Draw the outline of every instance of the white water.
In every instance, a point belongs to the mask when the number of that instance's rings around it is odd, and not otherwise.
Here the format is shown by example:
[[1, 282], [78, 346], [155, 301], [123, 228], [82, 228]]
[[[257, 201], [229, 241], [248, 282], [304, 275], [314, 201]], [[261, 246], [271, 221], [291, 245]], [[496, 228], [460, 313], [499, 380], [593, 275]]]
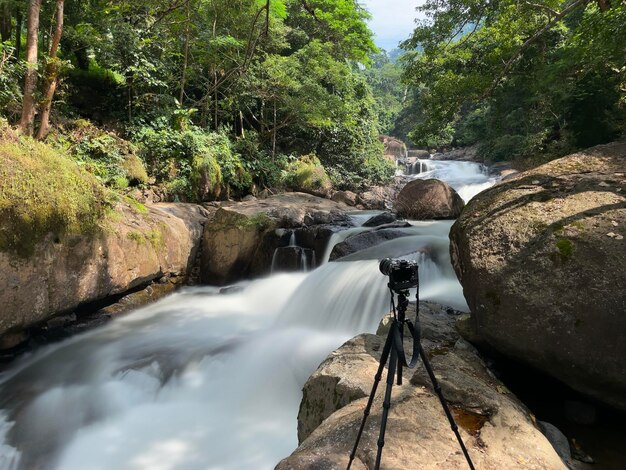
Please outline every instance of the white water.
[[[189, 288], [99, 329], [46, 348], [22, 360], [0, 378], [0, 469], [48, 469], [77, 470], [270, 469], [297, 446], [296, 419], [303, 383], [326, 355], [356, 333], [374, 331], [389, 302], [385, 277], [378, 272], [378, 259], [388, 256], [413, 258], [420, 262], [420, 297], [464, 309], [465, 303], [449, 261], [447, 235], [451, 222], [416, 222], [408, 230], [412, 234], [351, 255], [347, 261], [328, 263], [309, 273], [275, 275], [243, 285], [243, 291], [221, 296], [215, 287]], [[466, 188], [458, 182], [461, 191], [472, 194], [474, 182]], [[448, 175], [458, 171], [450, 167]]]
[[418, 160], [415, 165], [419, 164], [422, 171], [418, 174], [410, 175], [412, 177], [418, 179], [426, 179], [433, 178], [445, 181], [453, 187], [466, 202], [480, 192], [492, 186], [497, 180], [497, 178], [488, 174], [486, 167], [480, 164], [472, 162], [457, 161], [429, 160]]

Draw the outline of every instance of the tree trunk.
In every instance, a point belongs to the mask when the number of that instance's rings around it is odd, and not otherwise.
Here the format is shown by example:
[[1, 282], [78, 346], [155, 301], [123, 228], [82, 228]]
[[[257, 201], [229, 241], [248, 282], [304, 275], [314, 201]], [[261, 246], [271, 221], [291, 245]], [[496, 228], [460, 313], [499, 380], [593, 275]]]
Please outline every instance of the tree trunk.
[[22, 25], [23, 17], [21, 9], [18, 7], [16, 11], [16, 17], [15, 40], [15, 57], [19, 60], [20, 53], [21, 47], [21, 37]]
[[60, 64], [57, 58], [58, 48], [62, 35], [64, 16], [64, 0], [57, 0], [56, 7], [56, 26], [52, 40], [49, 56], [45, 69], [43, 96], [43, 101], [41, 107], [41, 118], [40, 127], [37, 135], [37, 139], [41, 140], [45, 138], [49, 130], [49, 119], [53, 98], [57, 87]]
[[11, 18], [11, 13], [8, 0], [0, 0], [0, 39], [4, 42], [9, 40], [11, 36], [11, 25], [12, 27]]
[[190, 3], [192, 2], [187, 2], [186, 19], [185, 35], [183, 57], [183, 64], [181, 80], [179, 102], [181, 107], [183, 106], [184, 94], [186, 78], [186, 74], [188, 65], [189, 48], [190, 36]]
[[37, 57], [38, 45], [39, 18], [41, 6], [41, 0], [30, 0], [27, 24], [27, 36], [26, 53], [27, 69], [25, 75], [25, 80], [22, 113], [20, 123], [20, 128], [22, 132], [32, 136], [35, 112], [35, 103], [34, 94], [37, 83], [38, 67]]
[[272, 159], [273, 163], [275, 161], [276, 151], [276, 146], [277, 124], [277, 109], [276, 100], [274, 100], [273, 107], [273, 120], [272, 141]]

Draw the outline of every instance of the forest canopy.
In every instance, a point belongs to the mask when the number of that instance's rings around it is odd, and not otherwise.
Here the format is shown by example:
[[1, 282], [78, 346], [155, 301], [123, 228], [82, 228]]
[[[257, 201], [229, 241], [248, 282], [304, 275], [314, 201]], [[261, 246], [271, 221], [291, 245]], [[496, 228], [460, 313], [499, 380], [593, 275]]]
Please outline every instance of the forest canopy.
[[412, 91], [415, 122], [410, 136], [420, 145], [465, 145], [480, 143], [483, 156], [494, 159], [508, 159], [542, 153], [564, 154], [569, 150], [611, 141], [626, 134], [626, 2], [618, 0], [547, 0], [529, 1], [507, 0], [464, 0], [445, 2], [429, 0], [418, 9], [425, 17], [417, 26], [412, 36], [402, 45], [408, 52], [403, 56], [404, 76]]
[[[0, 51], [0, 111], [9, 122], [20, 126], [24, 132], [64, 146], [78, 159], [98, 168], [103, 178], [113, 181], [120, 175], [106, 173], [114, 156], [101, 151], [107, 140], [128, 139], [147, 167], [150, 174], [169, 184], [178, 195], [192, 200], [198, 193], [192, 182], [199, 172], [211, 172], [213, 181], [224, 179], [228, 188], [245, 193], [251, 185], [272, 186], [292, 160], [314, 154], [338, 187], [355, 187], [387, 179], [394, 169], [383, 157], [373, 95], [362, 71], [377, 50], [366, 22], [370, 14], [354, 0], [143, 0], [66, 2], [33, 0], [0, 0], [2, 43]], [[47, 105], [51, 108], [52, 133], [44, 119]], [[33, 29], [30, 23], [36, 12], [39, 25]], [[60, 25], [59, 46], [53, 47]], [[57, 91], [48, 97], [52, 83]], [[129, 146], [116, 152], [128, 153]]]

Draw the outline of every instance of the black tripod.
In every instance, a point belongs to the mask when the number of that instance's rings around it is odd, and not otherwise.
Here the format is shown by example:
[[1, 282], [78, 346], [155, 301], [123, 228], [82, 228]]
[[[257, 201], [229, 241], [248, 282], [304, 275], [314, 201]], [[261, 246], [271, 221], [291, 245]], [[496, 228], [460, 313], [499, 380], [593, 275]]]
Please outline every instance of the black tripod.
[[[390, 286], [393, 317], [385, 343], [373, 386], [367, 403], [355, 443], [346, 469], [349, 470], [356, 455], [358, 445], [360, 441], [385, 365], [389, 358], [389, 363], [383, 407], [375, 466], [375, 470], [379, 470], [380, 466], [388, 415], [391, 403], [391, 393], [395, 376], [397, 372], [397, 384], [402, 385], [402, 367], [414, 368], [420, 356], [453, 431], [457, 439], [471, 470], [475, 470], [471, 459], [459, 433], [457, 425], [452, 415], [420, 341], [421, 334], [419, 320], [419, 299], [417, 302], [415, 324], [405, 318], [406, 309], [409, 303], [407, 290], [398, 291], [398, 305], [397, 314], [394, 302], [394, 289]], [[413, 339], [412, 355], [411, 362], [407, 364], [403, 343], [403, 336], [405, 323]]]

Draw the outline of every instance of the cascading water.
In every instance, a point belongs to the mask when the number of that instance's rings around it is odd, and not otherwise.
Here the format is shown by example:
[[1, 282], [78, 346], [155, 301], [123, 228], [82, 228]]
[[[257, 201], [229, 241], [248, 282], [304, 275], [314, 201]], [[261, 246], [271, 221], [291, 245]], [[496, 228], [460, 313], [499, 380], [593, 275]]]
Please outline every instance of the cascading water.
[[412, 178], [427, 179], [432, 178], [441, 180], [446, 182], [455, 189], [466, 202], [477, 194], [493, 185], [498, 179], [494, 176], [490, 176], [486, 167], [479, 163], [464, 161], [428, 160], [419, 160], [415, 164], [420, 163], [420, 169], [423, 162], [426, 166], [417, 174], [410, 174]]
[[[0, 469], [55, 469], [70, 470], [141, 469], [148, 470], [199, 469], [270, 469], [297, 446], [296, 419], [303, 383], [325, 356], [355, 334], [374, 331], [389, 302], [385, 278], [378, 270], [378, 260], [385, 256], [414, 258], [420, 263], [420, 297], [462, 309], [467, 308], [450, 265], [447, 236], [451, 221], [415, 222], [406, 236], [351, 255], [342, 262], [327, 263], [309, 273], [278, 274], [242, 285], [242, 290], [225, 295], [212, 286], [189, 288], [117, 320], [104, 327], [45, 348], [29, 357], [24, 357], [0, 378]], [[458, 176], [457, 189], [467, 195], [476, 192], [476, 180], [470, 172], [469, 187], [462, 186], [461, 170], [450, 164], [446, 174]]]

